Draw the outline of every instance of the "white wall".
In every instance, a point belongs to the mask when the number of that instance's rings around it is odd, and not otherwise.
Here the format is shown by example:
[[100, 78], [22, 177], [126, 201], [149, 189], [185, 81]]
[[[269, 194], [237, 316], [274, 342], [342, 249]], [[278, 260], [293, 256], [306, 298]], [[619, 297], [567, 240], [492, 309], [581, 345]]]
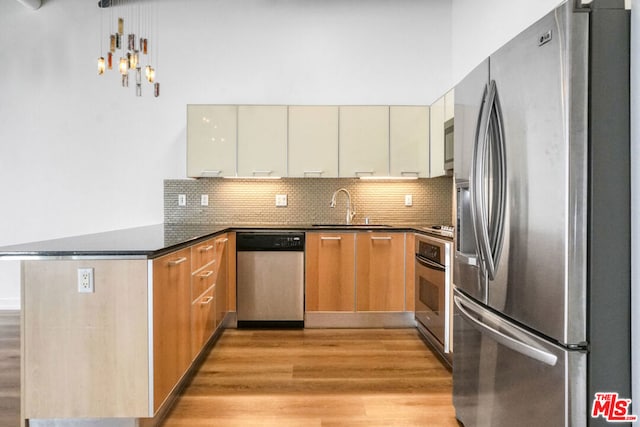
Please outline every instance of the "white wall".
[[[162, 94], [157, 100], [150, 96], [148, 86], [144, 98], [135, 98], [132, 85], [127, 91], [119, 86], [117, 71], [100, 78], [95, 71], [99, 48], [100, 13], [96, 0], [44, 0], [42, 8], [34, 12], [13, 0], [0, 0], [0, 183], [0, 245], [5, 245], [161, 222], [163, 218], [163, 178], [185, 178], [185, 107], [187, 103], [370, 104], [428, 104], [445, 89], [450, 75], [450, 1], [446, 0], [222, 0], [159, 1], [159, 61], [156, 68]], [[3, 260], [0, 264], [0, 309], [18, 307], [19, 279], [17, 263]]]
[[481, 0], [452, 0], [452, 65], [451, 86], [453, 86], [484, 59], [523, 30], [560, 4], [562, 0]]

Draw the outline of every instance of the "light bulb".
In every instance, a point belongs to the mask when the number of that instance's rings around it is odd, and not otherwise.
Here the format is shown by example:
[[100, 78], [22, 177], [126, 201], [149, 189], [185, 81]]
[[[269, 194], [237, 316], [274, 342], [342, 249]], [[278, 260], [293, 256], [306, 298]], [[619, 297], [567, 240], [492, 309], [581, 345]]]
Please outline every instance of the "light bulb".
[[159, 97], [160, 93], [160, 85], [157, 81], [154, 85], [154, 95], [155, 97]]
[[113, 53], [115, 52], [116, 46], [116, 35], [114, 34], [112, 35], [110, 35], [110, 52]]
[[138, 67], [138, 60], [139, 54], [138, 56], [138, 51], [135, 51], [129, 55], [128, 53], [129, 61], [129, 67], [130, 69], [134, 69]]
[[113, 54], [110, 52], [108, 52], [107, 61], [107, 66], [109, 70], [112, 70], [113, 68]]
[[98, 74], [100, 75], [104, 74], [105, 68], [105, 61], [104, 57], [100, 57], [98, 60]]
[[147, 77], [148, 82], [153, 83], [155, 80], [155, 69], [151, 67], [149, 67], [149, 71]]
[[123, 32], [124, 26], [124, 22], [123, 18], [118, 18], [118, 34], [123, 35], [124, 31]]
[[119, 66], [119, 70], [122, 75], [126, 75], [128, 71], [128, 62], [126, 58], [122, 57], [120, 59]]

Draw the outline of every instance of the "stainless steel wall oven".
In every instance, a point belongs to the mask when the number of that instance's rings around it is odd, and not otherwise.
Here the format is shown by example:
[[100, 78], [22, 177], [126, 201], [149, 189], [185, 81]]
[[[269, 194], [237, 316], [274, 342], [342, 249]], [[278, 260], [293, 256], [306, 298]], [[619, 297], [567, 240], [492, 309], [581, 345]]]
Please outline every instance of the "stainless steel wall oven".
[[426, 338], [446, 359], [450, 359], [451, 303], [451, 248], [453, 242], [425, 235], [416, 234], [415, 245], [415, 316], [418, 328]]

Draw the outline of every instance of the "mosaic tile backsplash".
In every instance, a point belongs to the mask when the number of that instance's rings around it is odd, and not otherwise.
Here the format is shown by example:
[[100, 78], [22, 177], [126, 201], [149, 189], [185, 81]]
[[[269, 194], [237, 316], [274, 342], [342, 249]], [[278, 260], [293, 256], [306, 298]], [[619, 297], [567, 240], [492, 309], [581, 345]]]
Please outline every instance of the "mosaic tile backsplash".
[[[346, 188], [352, 195], [352, 206], [356, 212], [353, 223], [363, 223], [367, 216], [372, 224], [452, 224], [452, 202], [453, 182], [451, 176], [437, 178], [387, 182], [362, 180], [349, 178], [287, 178], [272, 180], [203, 178], [198, 180], [186, 179], [164, 180], [164, 215], [166, 224], [200, 224], [269, 225], [328, 224], [345, 223], [347, 198], [344, 193], [338, 194], [336, 208], [329, 207], [333, 192], [340, 188]], [[275, 207], [275, 195], [287, 195], [287, 207]], [[177, 197], [181, 194], [186, 195], [186, 206], [179, 206]], [[201, 195], [209, 195], [209, 206], [201, 206]], [[412, 207], [404, 206], [405, 195], [412, 195]]]

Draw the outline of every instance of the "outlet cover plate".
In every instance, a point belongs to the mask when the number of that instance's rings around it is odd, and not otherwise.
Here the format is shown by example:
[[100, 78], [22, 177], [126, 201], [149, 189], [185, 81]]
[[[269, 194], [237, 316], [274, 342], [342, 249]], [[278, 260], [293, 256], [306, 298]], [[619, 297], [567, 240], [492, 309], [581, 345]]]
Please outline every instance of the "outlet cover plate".
[[412, 195], [410, 194], [406, 195], [405, 196], [405, 206], [409, 207], [412, 206]]
[[275, 206], [278, 207], [286, 207], [287, 205], [287, 195], [277, 194], [275, 197]]
[[78, 268], [77, 273], [77, 284], [79, 293], [94, 293], [94, 268]]

